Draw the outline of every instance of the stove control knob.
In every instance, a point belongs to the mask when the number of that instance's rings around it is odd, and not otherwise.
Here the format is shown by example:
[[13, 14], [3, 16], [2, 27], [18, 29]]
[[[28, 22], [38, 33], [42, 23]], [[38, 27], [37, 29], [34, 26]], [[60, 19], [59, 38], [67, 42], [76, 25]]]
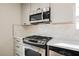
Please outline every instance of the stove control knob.
[[41, 41], [42, 44], [44, 44], [44, 41]]
[[41, 43], [41, 41], [37, 41], [40, 43]]

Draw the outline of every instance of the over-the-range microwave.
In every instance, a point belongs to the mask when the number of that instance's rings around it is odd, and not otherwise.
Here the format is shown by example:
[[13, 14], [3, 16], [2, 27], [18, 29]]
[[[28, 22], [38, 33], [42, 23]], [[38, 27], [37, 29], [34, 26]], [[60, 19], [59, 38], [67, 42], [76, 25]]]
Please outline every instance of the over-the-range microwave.
[[34, 23], [32, 24], [37, 23], [43, 23], [50, 22], [50, 10], [46, 11], [45, 11], [33, 14], [30, 15], [30, 23]]

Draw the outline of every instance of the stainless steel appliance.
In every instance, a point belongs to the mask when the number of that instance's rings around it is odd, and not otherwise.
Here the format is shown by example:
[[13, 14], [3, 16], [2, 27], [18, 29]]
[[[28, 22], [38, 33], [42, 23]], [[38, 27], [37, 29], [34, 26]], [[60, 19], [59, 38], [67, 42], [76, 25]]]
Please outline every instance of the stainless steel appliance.
[[[28, 56], [28, 55], [31, 56], [41, 56], [39, 55], [44, 56], [45, 56], [47, 52], [46, 49], [47, 51], [47, 42], [51, 39], [53, 38], [51, 37], [42, 36], [36, 35], [32, 35], [34, 36], [25, 37], [23, 40], [23, 41], [25, 44], [25, 55]], [[28, 51], [29, 51], [29, 52], [28, 53]]]
[[30, 17], [30, 22], [34, 24], [34, 23], [38, 23], [45, 22], [43, 23], [48, 22], [50, 22], [50, 8], [47, 8], [45, 11], [37, 12], [33, 14], [32, 14], [28, 17]]

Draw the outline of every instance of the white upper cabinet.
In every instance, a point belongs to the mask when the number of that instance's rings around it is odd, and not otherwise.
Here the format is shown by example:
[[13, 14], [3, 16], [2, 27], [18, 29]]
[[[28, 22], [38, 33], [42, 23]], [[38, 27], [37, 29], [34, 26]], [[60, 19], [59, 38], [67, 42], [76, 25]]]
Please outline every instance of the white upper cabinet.
[[52, 23], [69, 23], [73, 22], [74, 16], [74, 14], [75, 10], [74, 12], [75, 7], [74, 9], [75, 5], [74, 3], [52, 3], [51, 6], [51, 17]]
[[29, 20], [30, 10], [30, 3], [26, 3], [22, 4], [22, 25], [29, 25], [30, 24]]
[[30, 9], [31, 13], [31, 14], [37, 12], [39, 11], [37, 10], [41, 11], [45, 8], [49, 7], [49, 3], [31, 3], [31, 11]]

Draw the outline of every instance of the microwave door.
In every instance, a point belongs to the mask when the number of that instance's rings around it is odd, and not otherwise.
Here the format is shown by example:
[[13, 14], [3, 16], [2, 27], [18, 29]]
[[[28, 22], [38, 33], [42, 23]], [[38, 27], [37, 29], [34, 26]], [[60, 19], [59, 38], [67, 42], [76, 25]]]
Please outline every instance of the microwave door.
[[36, 14], [30, 15], [30, 21], [37, 21], [42, 20], [42, 15], [41, 17], [42, 13], [40, 13]]

